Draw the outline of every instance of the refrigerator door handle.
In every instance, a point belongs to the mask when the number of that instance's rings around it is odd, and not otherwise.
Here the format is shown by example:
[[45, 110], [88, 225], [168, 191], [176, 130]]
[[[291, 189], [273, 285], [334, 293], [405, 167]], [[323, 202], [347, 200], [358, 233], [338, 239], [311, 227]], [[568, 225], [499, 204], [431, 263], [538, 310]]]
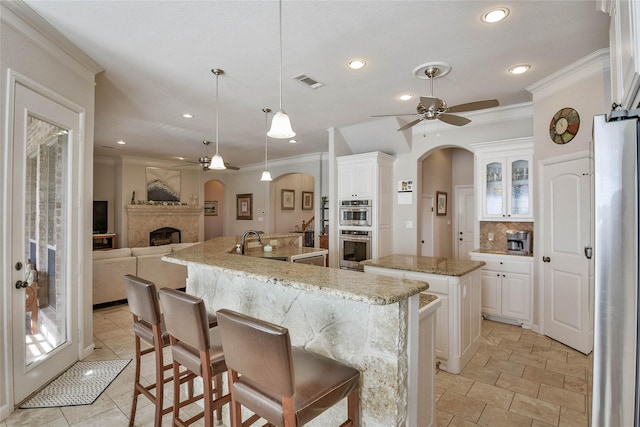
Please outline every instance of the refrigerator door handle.
[[586, 258], [588, 259], [592, 259], [593, 252], [593, 248], [589, 246], [588, 246], [584, 248], [584, 253]]

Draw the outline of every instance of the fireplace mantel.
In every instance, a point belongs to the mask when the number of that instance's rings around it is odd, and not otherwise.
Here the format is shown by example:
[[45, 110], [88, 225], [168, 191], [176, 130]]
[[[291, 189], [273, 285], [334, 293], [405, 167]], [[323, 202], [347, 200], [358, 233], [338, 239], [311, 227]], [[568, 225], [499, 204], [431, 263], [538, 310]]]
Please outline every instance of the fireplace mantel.
[[172, 227], [181, 230], [182, 238], [182, 242], [198, 242], [199, 217], [203, 212], [203, 205], [144, 205], [127, 205], [126, 208], [128, 219], [127, 232], [128, 230], [128, 247], [142, 247], [149, 246], [149, 233], [154, 230], [164, 227]]

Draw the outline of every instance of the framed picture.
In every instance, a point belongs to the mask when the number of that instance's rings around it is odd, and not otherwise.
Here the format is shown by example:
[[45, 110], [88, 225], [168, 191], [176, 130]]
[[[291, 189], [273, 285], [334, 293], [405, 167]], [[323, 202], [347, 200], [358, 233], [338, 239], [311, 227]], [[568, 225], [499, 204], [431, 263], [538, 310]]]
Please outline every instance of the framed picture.
[[236, 220], [252, 220], [252, 193], [248, 194], [236, 194], [237, 204], [236, 202], [237, 208], [237, 213]]
[[437, 206], [436, 211], [436, 215], [439, 216], [446, 216], [447, 214], [447, 193], [438, 191], [436, 193]]
[[302, 210], [312, 210], [313, 208], [313, 192], [302, 191]]
[[218, 201], [205, 201], [204, 204], [204, 212], [205, 216], [218, 216]]
[[295, 192], [294, 190], [286, 189], [282, 189], [281, 192], [281, 209], [284, 210], [294, 210], [295, 206]]
[[153, 167], [146, 167], [146, 179], [147, 201], [165, 201], [180, 202], [180, 184], [181, 172], [179, 171], [165, 169]]

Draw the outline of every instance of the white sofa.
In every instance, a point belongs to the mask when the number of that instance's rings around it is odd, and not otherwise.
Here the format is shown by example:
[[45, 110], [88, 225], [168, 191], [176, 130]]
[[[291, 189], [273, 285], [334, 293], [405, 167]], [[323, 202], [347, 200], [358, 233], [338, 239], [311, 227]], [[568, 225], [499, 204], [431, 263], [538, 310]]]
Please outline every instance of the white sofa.
[[168, 253], [175, 252], [195, 244], [193, 243], [176, 243], [168, 245], [134, 248], [125, 248], [93, 252], [93, 305], [100, 304], [127, 299], [123, 278], [125, 274], [130, 274], [138, 276], [155, 283], [158, 288], [167, 287], [178, 289], [186, 286], [187, 270], [185, 266], [162, 261], [162, 257]]

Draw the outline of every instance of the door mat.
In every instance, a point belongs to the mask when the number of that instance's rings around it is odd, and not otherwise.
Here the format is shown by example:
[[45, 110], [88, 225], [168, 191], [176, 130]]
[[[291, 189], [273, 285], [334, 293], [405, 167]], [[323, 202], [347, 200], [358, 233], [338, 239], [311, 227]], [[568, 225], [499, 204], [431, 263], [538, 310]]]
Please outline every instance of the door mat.
[[92, 404], [104, 391], [131, 361], [131, 359], [123, 360], [91, 361], [78, 361], [38, 393], [19, 407], [23, 409], [86, 405]]

